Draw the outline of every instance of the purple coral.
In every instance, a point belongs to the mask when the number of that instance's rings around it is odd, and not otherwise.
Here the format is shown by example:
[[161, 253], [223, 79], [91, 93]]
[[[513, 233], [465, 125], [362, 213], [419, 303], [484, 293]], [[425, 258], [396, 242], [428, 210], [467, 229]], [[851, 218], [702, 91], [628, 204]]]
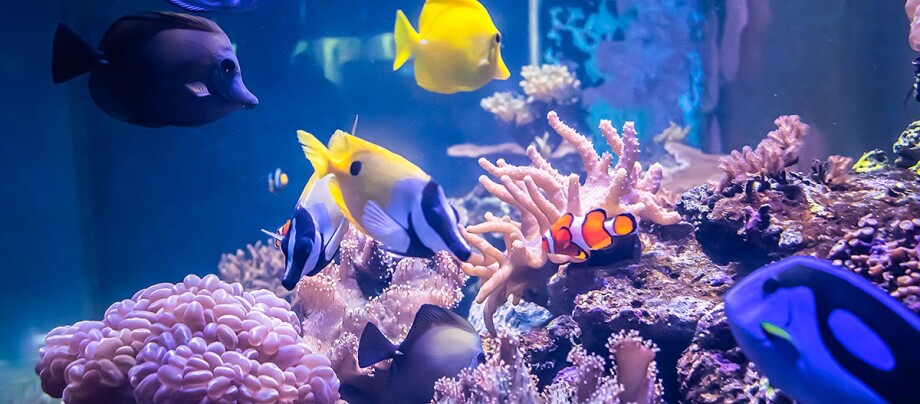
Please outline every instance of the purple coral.
[[246, 293], [240, 283], [228, 284], [211, 275], [201, 278], [191, 274], [178, 284], [161, 283], [139, 291], [130, 299], [109, 306], [102, 321], [85, 321], [51, 330], [36, 367], [45, 393], [71, 403], [92, 402], [277, 402], [332, 403], [339, 399], [339, 382], [326, 356], [313, 354], [300, 336], [300, 326], [288, 303], [265, 289]]

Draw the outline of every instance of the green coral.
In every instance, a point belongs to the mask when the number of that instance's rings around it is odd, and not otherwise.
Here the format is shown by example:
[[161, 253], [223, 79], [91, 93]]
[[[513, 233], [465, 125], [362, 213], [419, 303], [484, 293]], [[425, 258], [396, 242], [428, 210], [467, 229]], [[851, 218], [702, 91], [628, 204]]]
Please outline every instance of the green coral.
[[914, 166], [920, 161], [920, 120], [912, 122], [903, 132], [893, 146], [893, 150], [898, 156], [894, 164], [899, 167], [906, 168]]
[[880, 170], [886, 168], [888, 165], [888, 158], [884, 151], [876, 149], [871, 151], [864, 153], [853, 166], [852, 169], [857, 173], [866, 173]]

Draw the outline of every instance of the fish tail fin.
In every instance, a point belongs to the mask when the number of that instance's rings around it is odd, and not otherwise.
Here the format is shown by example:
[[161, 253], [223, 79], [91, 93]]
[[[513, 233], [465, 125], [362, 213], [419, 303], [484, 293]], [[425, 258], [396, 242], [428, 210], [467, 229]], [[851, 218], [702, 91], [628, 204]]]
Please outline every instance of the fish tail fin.
[[398, 70], [412, 55], [412, 48], [420, 39], [418, 32], [413, 27], [403, 12], [398, 9], [394, 31], [396, 50], [396, 56], [394, 61], [393, 70]]
[[65, 24], [58, 24], [53, 41], [52, 68], [52, 77], [55, 84], [62, 83], [93, 70], [102, 58], [102, 54], [95, 49]]
[[332, 162], [329, 149], [318, 139], [313, 134], [300, 130], [297, 133], [298, 139], [302, 146], [303, 152], [314, 168], [317, 178], [321, 178], [332, 170]]
[[363, 368], [370, 366], [381, 361], [395, 357], [397, 353], [397, 346], [395, 345], [386, 338], [375, 324], [368, 322], [362, 333], [359, 343], [357, 356], [359, 366]]

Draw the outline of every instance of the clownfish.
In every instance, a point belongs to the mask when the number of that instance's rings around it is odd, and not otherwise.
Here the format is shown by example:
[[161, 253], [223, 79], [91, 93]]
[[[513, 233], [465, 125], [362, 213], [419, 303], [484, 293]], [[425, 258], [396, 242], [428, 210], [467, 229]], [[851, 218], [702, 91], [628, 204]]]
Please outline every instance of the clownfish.
[[296, 205], [292, 217], [274, 233], [264, 230], [262, 231], [274, 239], [275, 246], [281, 249], [285, 259], [285, 269], [282, 279], [282, 285], [289, 290], [293, 289], [302, 276], [313, 276], [332, 262], [338, 252], [341, 241], [347, 228], [343, 214], [331, 195], [329, 186], [332, 176], [327, 175], [318, 179], [314, 176], [308, 183]]
[[302, 145], [304, 153], [313, 166], [317, 176], [333, 175], [329, 185], [332, 196], [347, 219], [360, 231], [380, 242], [385, 250], [400, 256], [428, 258], [438, 251], [448, 251], [462, 261], [469, 259], [473, 250], [460, 233], [457, 212], [448, 202], [442, 187], [420, 168], [403, 157], [380, 146], [339, 130], [332, 135], [328, 147], [311, 134], [304, 131], [298, 131], [298, 138]]
[[542, 238], [542, 249], [550, 254], [570, 256], [582, 261], [587, 260], [590, 256], [591, 252], [608, 248], [613, 242], [614, 238], [627, 236], [633, 234], [637, 231], [637, 220], [631, 213], [621, 213], [609, 219], [605, 210], [599, 208], [591, 211], [584, 216], [576, 216], [571, 213], [566, 213], [555, 222]]
[[287, 174], [280, 169], [282, 168], [277, 168], [272, 172], [267, 175], [268, 185], [269, 192], [273, 193], [277, 193], [286, 188], [289, 182], [289, 178]]

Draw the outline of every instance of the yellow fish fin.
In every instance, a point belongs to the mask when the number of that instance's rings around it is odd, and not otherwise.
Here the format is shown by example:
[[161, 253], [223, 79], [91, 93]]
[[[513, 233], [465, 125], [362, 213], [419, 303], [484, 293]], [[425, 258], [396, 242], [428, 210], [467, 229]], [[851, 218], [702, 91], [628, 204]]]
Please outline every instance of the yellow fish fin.
[[324, 176], [333, 169], [332, 162], [329, 150], [323, 143], [312, 134], [302, 130], [298, 130], [297, 134], [306, 158], [310, 161], [315, 171], [314, 177], [320, 178]]
[[354, 141], [351, 139], [357, 139], [356, 137], [341, 130], [336, 130], [330, 139], [329, 144], [329, 152], [332, 157], [337, 160], [342, 160], [354, 153], [355, 149]]
[[489, 19], [488, 12], [484, 6], [476, 0], [427, 0], [420, 15], [419, 26], [419, 32], [423, 32], [427, 34], [429, 28], [435, 27], [439, 18], [446, 18], [450, 21], [457, 16], [450, 16], [450, 11], [456, 11], [460, 8], [469, 8], [463, 11], [471, 13], [476, 19], [481, 18], [483, 14]]
[[394, 29], [394, 33], [396, 52], [396, 56], [394, 61], [393, 70], [398, 70], [412, 55], [414, 46], [420, 41], [420, 35], [415, 30], [405, 15], [401, 10], [397, 10], [397, 15]]

